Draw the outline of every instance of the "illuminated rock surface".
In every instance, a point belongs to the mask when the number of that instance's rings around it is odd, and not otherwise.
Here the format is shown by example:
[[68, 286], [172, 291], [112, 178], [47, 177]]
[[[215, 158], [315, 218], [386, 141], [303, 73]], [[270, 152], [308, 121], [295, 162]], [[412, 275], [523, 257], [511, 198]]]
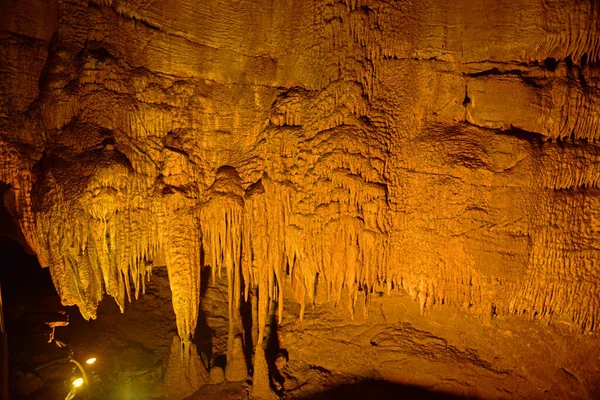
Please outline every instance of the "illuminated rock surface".
[[[593, 0], [431, 1], [207, 1], [72, 0], [2, 2], [0, 24], [0, 181], [9, 186], [4, 201], [43, 267], [48, 267], [63, 305], [76, 305], [86, 319], [95, 318], [98, 304], [106, 293], [126, 312], [126, 303], [141, 295], [154, 267], [166, 265], [179, 337], [174, 340], [170, 373], [188, 381], [187, 395], [209, 379], [192, 342], [201, 308], [202, 267], [211, 266], [211, 281], [226, 280], [225, 351], [233, 364], [223, 367], [227, 380], [240, 381], [247, 371], [240, 348], [253, 349], [253, 395], [269, 397], [301, 375], [301, 362], [341, 374], [432, 387], [462, 395], [534, 397], [546, 389], [535, 381], [556, 380], [550, 395], [593, 397], [599, 393], [598, 333], [600, 324], [600, 116], [600, 9]], [[572, 356], [556, 354], [536, 372], [518, 372], [516, 354], [522, 351], [514, 332], [540, 340], [529, 356], [575, 343]], [[285, 380], [264, 350], [276, 335], [289, 352]], [[427, 372], [436, 365], [468, 365], [471, 371], [449, 368]], [[471, 331], [456, 325], [456, 319], [473, 325]], [[523, 383], [509, 383], [523, 375]]]

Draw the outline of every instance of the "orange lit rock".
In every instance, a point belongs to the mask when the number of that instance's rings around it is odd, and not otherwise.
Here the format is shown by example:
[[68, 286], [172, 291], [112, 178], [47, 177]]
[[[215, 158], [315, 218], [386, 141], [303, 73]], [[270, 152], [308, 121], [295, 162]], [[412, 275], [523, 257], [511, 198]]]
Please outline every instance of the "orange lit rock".
[[[122, 307], [142, 290], [158, 257], [167, 264], [179, 337], [186, 343], [194, 336], [200, 304], [201, 270], [206, 264], [228, 280], [229, 324], [228, 359], [241, 363], [238, 337], [244, 333], [239, 305], [256, 295], [254, 384], [257, 396], [270, 397], [269, 368], [263, 352], [272, 315], [282, 324], [286, 293], [299, 305], [297, 316], [302, 320], [322, 289], [331, 303], [346, 309], [351, 320], [358, 310], [367, 318], [374, 293], [403, 292], [416, 301], [423, 316], [445, 306], [456, 307], [488, 324], [492, 318], [516, 315], [572, 326], [582, 332], [597, 334], [600, 324], [599, 254], [600, 204], [599, 105], [600, 12], [594, 1], [556, 0], [387, 2], [379, 0], [257, 2], [213, 0], [202, 5], [190, 0], [150, 2], [108, 0], [44, 2], [32, 0], [8, 4], [0, 19], [2, 63], [0, 67], [0, 181], [10, 186], [15, 218], [42, 265], [48, 267], [64, 305], [77, 305], [85, 318], [96, 318], [96, 307], [106, 292]], [[240, 380], [245, 373], [241, 366], [225, 370], [228, 380]]]
[[195, 347], [188, 342], [182, 342], [178, 337], [174, 337], [173, 341], [167, 370], [165, 376], [165, 385], [167, 389], [169, 399], [183, 399], [188, 397], [194, 393], [203, 385], [209, 381], [209, 376], [201, 362]]

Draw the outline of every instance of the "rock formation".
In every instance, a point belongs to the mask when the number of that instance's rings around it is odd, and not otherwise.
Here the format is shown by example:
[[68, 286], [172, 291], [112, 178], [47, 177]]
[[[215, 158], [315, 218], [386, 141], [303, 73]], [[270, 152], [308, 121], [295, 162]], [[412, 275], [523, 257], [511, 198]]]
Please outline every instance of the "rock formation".
[[[240, 339], [244, 333], [240, 313], [241, 303], [253, 298], [256, 327], [254, 370], [255, 395], [270, 396], [269, 377], [263, 348], [271, 314], [283, 315], [285, 281], [300, 306], [300, 319], [321, 286], [332, 301], [354, 313], [359, 299], [369, 304], [371, 293], [400, 290], [411, 294], [424, 315], [447, 304], [485, 320], [511, 314], [562, 321], [594, 334], [600, 326], [600, 146], [600, 67], [600, 9], [594, 0], [428, 1], [341, 0], [335, 1], [246, 1], [34, 0], [0, 1], [0, 181], [10, 187], [4, 200], [42, 266], [48, 267], [64, 305], [77, 305], [85, 318], [95, 318], [96, 307], [106, 293], [122, 308], [142, 291], [154, 265], [167, 265], [179, 337], [174, 344], [194, 371], [202, 369], [196, 350], [189, 346], [196, 328], [200, 300], [201, 268], [211, 265], [213, 273], [227, 276], [229, 295], [229, 358], [238, 366], [225, 369], [226, 378], [238, 381], [245, 372]], [[205, 371], [192, 379], [191, 390], [209, 378]]]

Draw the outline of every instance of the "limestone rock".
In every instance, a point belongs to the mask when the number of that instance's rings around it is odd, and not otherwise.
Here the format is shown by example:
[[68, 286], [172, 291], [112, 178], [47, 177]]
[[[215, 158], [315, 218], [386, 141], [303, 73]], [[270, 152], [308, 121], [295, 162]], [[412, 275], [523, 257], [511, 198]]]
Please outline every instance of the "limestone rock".
[[[131, 2], [73, 1], [47, 4], [48, 13], [29, 13], [37, 3], [31, 0], [11, 6], [3, 18], [5, 49], [11, 49], [3, 91], [0, 180], [11, 186], [15, 215], [28, 243], [51, 273], [65, 305], [78, 305], [85, 318], [95, 318], [95, 308], [105, 292], [121, 305], [144, 289], [148, 262], [163, 256], [169, 268], [180, 337], [190, 337], [195, 329], [199, 298], [200, 252], [215, 271], [225, 268], [232, 277], [231, 302], [239, 303], [238, 285], [261, 286], [255, 268], [266, 268], [268, 300], [276, 300], [281, 316], [283, 279], [291, 278], [297, 302], [311, 302], [317, 275], [328, 282], [331, 298], [337, 303], [343, 288], [349, 288], [347, 307], [354, 310], [358, 288], [382, 286], [408, 291], [426, 313], [441, 304], [457, 305], [477, 315], [524, 314], [572, 319], [588, 332], [597, 328], [597, 284], [596, 251], [591, 247], [597, 211], [597, 122], [595, 117], [598, 47], [598, 10], [592, 2], [546, 1], [512, 1], [507, 7], [464, 0], [459, 6], [422, 2], [395, 8], [381, 1], [318, 3], [313, 8], [296, 1], [277, 8], [263, 1], [264, 14], [214, 1], [229, 12], [216, 16], [186, 0], [136, 6]], [[165, 18], [166, 9], [188, 10], [176, 18]], [[251, 195], [253, 184], [263, 188], [260, 196]], [[511, 10], [518, 10], [521, 23], [515, 24]], [[255, 266], [246, 263], [244, 255], [253, 257]]]
[[225, 370], [225, 374], [227, 381], [232, 382], [236, 382], [245, 380], [247, 378], [248, 374], [245, 357], [243, 351], [242, 341], [240, 337], [236, 336], [233, 342], [233, 350], [227, 360], [227, 364]]
[[213, 366], [210, 370], [209, 379], [209, 383], [212, 384], [217, 384], [221, 383], [225, 381], [225, 373], [221, 367], [217, 366]]
[[[12, 213], [32, 250], [49, 270], [64, 305], [77, 305], [85, 319], [95, 319], [97, 306], [106, 293], [122, 307], [143, 292], [155, 261], [167, 264], [179, 337], [188, 344], [196, 332], [201, 299], [202, 268], [209, 265], [215, 274], [227, 276], [228, 337], [242, 334], [241, 306], [255, 300], [255, 354], [262, 354], [267, 325], [283, 322], [285, 294], [298, 306], [296, 317], [302, 320], [321, 290], [334, 307], [342, 306], [353, 319], [358, 308], [367, 317], [372, 296], [401, 292], [413, 298], [424, 317], [445, 306], [456, 307], [486, 323], [496, 317], [520, 316], [571, 325], [583, 332], [597, 334], [600, 328], [600, 244], [600, 180], [599, 113], [600, 9], [594, 0], [424, 1], [343, 0], [285, 1], [168, 0], [159, 2], [131, 0], [4, 1], [0, 16], [0, 177]], [[254, 381], [268, 389], [268, 367], [256, 356]], [[183, 369], [202, 370], [195, 355], [181, 366], [173, 355], [174, 376], [184, 376]], [[239, 366], [239, 360], [229, 340], [228, 355]], [[186, 393], [199, 385], [185, 383]]]
[[208, 381], [208, 374], [201, 361], [195, 347], [188, 343], [182, 342], [180, 338], [175, 335], [171, 348], [171, 352], [164, 380], [169, 400], [180, 400], [189, 397]]

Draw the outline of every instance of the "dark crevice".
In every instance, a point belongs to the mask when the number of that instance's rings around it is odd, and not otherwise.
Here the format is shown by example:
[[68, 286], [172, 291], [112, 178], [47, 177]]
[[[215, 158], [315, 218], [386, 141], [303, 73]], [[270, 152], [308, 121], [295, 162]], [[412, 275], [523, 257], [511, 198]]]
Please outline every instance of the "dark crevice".
[[546, 141], [546, 136], [537, 132], [527, 131], [520, 128], [515, 127], [511, 125], [510, 129], [506, 130], [501, 130], [496, 133], [499, 134], [512, 136], [522, 140], [525, 140], [530, 142], [541, 143]]
[[[199, 352], [205, 363], [204, 367], [207, 368], [212, 356], [212, 350], [213, 346], [212, 339], [215, 332], [209, 326], [207, 316], [204, 310], [200, 307], [199, 309], [195, 334], [196, 342]], [[201, 271], [201, 279], [200, 296], [203, 300], [210, 282], [211, 276], [211, 267], [204, 267]], [[202, 253], [200, 258], [203, 258]], [[201, 300], [200, 304], [202, 304]]]
[[547, 57], [543, 62], [546, 69], [550, 71], [555, 71], [558, 65], [558, 63], [556, 59], [551, 57]]
[[534, 78], [525, 76], [521, 76], [521, 80], [527, 85], [537, 89], [542, 89], [543, 87], [543, 81], [542, 83], [537, 80]]
[[[58, 30], [52, 36], [48, 44], [48, 56], [47, 56], [40, 74], [38, 82], [39, 93], [37, 101], [40, 95], [44, 93], [47, 86], [50, 81], [50, 78], [57, 59], [56, 52], [58, 49]], [[32, 104], [36, 102], [35, 100]]]
[[463, 121], [464, 124], [488, 131], [494, 132], [495, 134], [502, 135], [512, 136], [517, 138], [523, 140], [533, 143], [539, 144], [550, 141], [546, 136], [542, 134], [537, 132], [527, 131], [517, 127], [511, 125], [510, 129], [497, 129], [484, 126], [471, 122], [467, 121]]
[[480, 72], [464, 74], [467, 75], [465, 76], [472, 77], [494, 76], [501, 75], [510, 75], [521, 76], [523, 72], [522, 70], [516, 69], [501, 71], [496, 67], [493, 68], [488, 70], [485, 70]]
[[[240, 312], [243, 330], [244, 330], [243, 339], [243, 352], [245, 357], [247, 370], [250, 376], [253, 374], [253, 365], [252, 361], [253, 357], [253, 348], [252, 331], [253, 327], [252, 314], [252, 305], [250, 296], [247, 300], [242, 296], [240, 307]], [[245, 283], [242, 281], [242, 293], [245, 293]]]
[[465, 86], [465, 96], [462, 104], [465, 106], [469, 105], [471, 103], [471, 99], [468, 94], [468, 88], [469, 87]]
[[587, 64], [588, 60], [588, 55], [589, 54], [585, 53], [580, 57], [580, 61], [579, 63], [582, 68]]
[[289, 356], [287, 350], [281, 348], [279, 339], [278, 328], [279, 330], [276, 312], [275, 313], [276, 307], [273, 307], [273, 311], [270, 320], [269, 332], [265, 352], [272, 389], [279, 395], [283, 395], [283, 387], [285, 379], [278, 367], [278, 361], [284, 358], [286, 363], [289, 359]]
[[[152, 24], [145, 20], [132, 15], [130, 18], [137, 23], [140, 23], [147, 28], [151, 30], [158, 31], [162, 31], [162, 29]], [[121, 13], [121, 15], [126, 17], [125, 15]]]
[[555, 191], [559, 191], [563, 192], [564, 191], [568, 192], [571, 191], [586, 192], [586, 195], [597, 194], [598, 186], [593, 184], [584, 182], [579, 184], [565, 187], [551, 187], [545, 186], [545, 189], [550, 189]]
[[[162, 31], [162, 29], [141, 18], [135, 16], [130, 14], [129, 15], [123, 12], [116, 9], [114, 5], [107, 5], [107, 8], [111, 9], [115, 13], [120, 16], [133, 21], [137, 23], [140, 23], [146, 27], [152, 30], [158, 31]], [[100, 4], [93, 1], [88, 2], [88, 7], [97, 10], [101, 10], [103, 5]]]
[[567, 68], [572, 69], [574, 64], [572, 59], [571, 56], [567, 56], [565, 59], [565, 61]]
[[102, 63], [103, 63], [109, 60], [116, 61], [115, 57], [105, 48], [104, 47], [100, 47], [98, 48], [90, 49], [87, 51], [87, 55], [97, 60]]

